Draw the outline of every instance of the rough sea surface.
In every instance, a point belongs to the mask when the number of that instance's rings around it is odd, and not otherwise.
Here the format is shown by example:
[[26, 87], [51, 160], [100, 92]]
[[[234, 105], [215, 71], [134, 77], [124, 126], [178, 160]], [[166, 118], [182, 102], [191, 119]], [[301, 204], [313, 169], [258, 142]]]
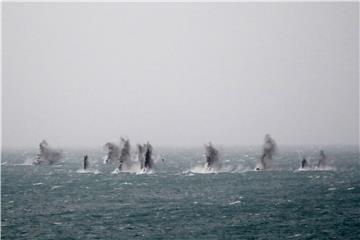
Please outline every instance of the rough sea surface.
[[[30, 164], [36, 155], [36, 150], [3, 150], [1, 162], [1, 239], [7, 239], [360, 239], [360, 167], [359, 150], [357, 146], [304, 146], [280, 147], [280, 152], [273, 160], [273, 171], [252, 171], [261, 153], [260, 146], [219, 148], [222, 161], [222, 171], [215, 173], [206, 173], [202, 167], [205, 162], [202, 148], [158, 148], [154, 147], [158, 156], [156, 167], [151, 174], [122, 173], [112, 174], [117, 165], [102, 165], [102, 158], [105, 154], [102, 149], [78, 150], [64, 150], [64, 157], [62, 161], [52, 166], [34, 166]], [[322, 171], [298, 171], [301, 158], [305, 155], [312, 165], [316, 164], [321, 148], [328, 155], [330, 169]], [[85, 153], [89, 155], [91, 170], [85, 172], [81, 170], [81, 160]]]

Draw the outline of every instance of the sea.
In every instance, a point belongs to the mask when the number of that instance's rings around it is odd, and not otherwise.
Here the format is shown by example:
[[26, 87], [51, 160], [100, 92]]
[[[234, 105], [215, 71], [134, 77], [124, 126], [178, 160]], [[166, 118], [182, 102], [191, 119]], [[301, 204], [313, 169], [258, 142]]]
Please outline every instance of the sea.
[[[155, 168], [150, 172], [143, 174], [136, 170], [129, 172], [116, 172], [117, 163], [103, 164], [104, 149], [63, 149], [64, 158], [54, 165], [32, 165], [31, 163], [36, 157], [37, 149], [2, 150], [1, 159], [1, 239], [156, 239], [293, 239], [360, 239], [360, 167], [359, 146], [333, 146], [279, 146], [279, 153], [273, 157], [272, 169], [267, 171], [254, 171], [255, 166], [261, 155], [261, 146], [249, 146], [219, 147], [221, 167], [218, 171], [208, 171], [204, 168], [205, 160], [203, 147], [181, 147], [154, 147]], [[305, 170], [298, 170], [303, 156], [314, 166], [318, 163], [320, 150], [324, 150], [327, 157], [327, 168], [319, 170], [312, 168]], [[82, 160], [85, 154], [89, 155], [90, 169], [83, 171]]]

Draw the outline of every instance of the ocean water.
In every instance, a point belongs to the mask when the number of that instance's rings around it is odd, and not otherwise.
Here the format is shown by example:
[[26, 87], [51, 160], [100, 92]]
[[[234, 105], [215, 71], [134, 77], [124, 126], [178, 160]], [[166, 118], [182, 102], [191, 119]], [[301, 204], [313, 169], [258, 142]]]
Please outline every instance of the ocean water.
[[[331, 146], [323, 147], [329, 159], [329, 169], [325, 171], [297, 171], [302, 156], [306, 156], [312, 164], [316, 164], [320, 148], [316, 146], [302, 146], [280, 147], [280, 153], [274, 158], [272, 171], [253, 171], [261, 152], [259, 145], [250, 147], [224, 147], [219, 149], [222, 161], [222, 170], [216, 173], [205, 173], [202, 168], [204, 164], [203, 148], [155, 148], [158, 159], [165, 158], [164, 162], [157, 160], [155, 170], [150, 174], [123, 173], [111, 174], [117, 165], [102, 165], [102, 156], [106, 154], [100, 149], [64, 150], [64, 159], [57, 164], [50, 166], [34, 166], [29, 164], [36, 154], [36, 150], [6, 150], [2, 151], [1, 182], [1, 239], [8, 239], [360, 239], [360, 167], [359, 150], [357, 146]], [[81, 171], [81, 160], [85, 153], [89, 155], [92, 169], [86, 172]]]

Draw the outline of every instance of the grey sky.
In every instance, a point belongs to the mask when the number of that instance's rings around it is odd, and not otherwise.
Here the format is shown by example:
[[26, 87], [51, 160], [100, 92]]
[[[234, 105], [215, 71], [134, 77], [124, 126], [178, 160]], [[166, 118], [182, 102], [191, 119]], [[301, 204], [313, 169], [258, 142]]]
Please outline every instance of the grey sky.
[[358, 3], [178, 3], [138, 3], [134, 4], [122, 3], [80, 3], [42, 4], [4, 3], [3, 8], [2, 30], [3, 64], [2, 87], [2, 139], [4, 147], [35, 147], [44, 138], [57, 147], [76, 146], [101, 146], [107, 141], [115, 141], [121, 136], [128, 136], [133, 142], [150, 140], [154, 145], [199, 145], [211, 140], [216, 144], [233, 145], [261, 144], [265, 133], [270, 133], [279, 144], [359, 144], [359, 16]]

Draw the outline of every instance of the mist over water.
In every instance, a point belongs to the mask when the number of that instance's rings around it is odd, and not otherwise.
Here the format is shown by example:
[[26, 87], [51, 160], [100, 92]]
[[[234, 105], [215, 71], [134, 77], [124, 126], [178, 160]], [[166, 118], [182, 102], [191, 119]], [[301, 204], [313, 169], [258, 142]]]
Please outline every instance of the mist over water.
[[[262, 146], [240, 147], [225, 147], [217, 146], [222, 162], [221, 170], [204, 172], [205, 158], [203, 148], [165, 148], [157, 147], [155, 154], [160, 154], [166, 161], [156, 160], [152, 174], [140, 174], [125, 172], [110, 174], [119, 164], [103, 164], [104, 149], [64, 150], [64, 158], [55, 165], [19, 165], [36, 156], [37, 151], [6, 151], [2, 153], [2, 235], [4, 239], [49, 239], [59, 235], [72, 239], [220, 239], [234, 238], [245, 239], [275, 239], [284, 238], [307, 239], [311, 238], [320, 239], [338, 238], [343, 239], [355, 239], [360, 233], [358, 228], [360, 187], [360, 162], [358, 146], [303, 146], [281, 147], [273, 158], [272, 171], [254, 171], [255, 166], [262, 155]], [[324, 171], [298, 171], [303, 156], [309, 159], [309, 163], [316, 166], [321, 148], [325, 151], [327, 158], [327, 165], [334, 168]], [[85, 172], [82, 168], [83, 154], [88, 154], [91, 168]], [[193, 171], [198, 167], [202, 172]]]

